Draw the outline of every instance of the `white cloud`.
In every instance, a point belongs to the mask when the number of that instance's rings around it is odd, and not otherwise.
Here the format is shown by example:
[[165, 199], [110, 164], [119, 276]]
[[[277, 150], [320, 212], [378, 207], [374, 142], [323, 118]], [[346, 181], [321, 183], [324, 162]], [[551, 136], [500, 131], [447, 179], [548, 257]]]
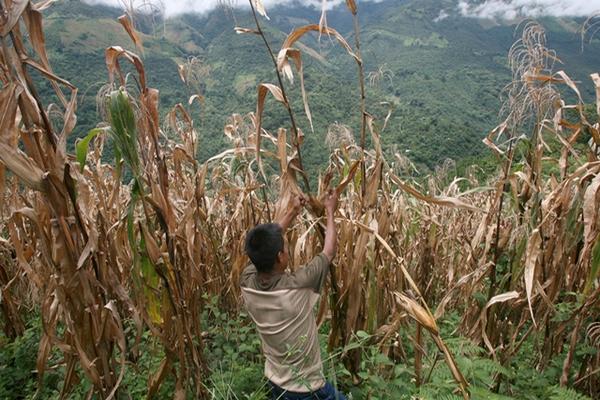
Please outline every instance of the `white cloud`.
[[[561, 16], [590, 16], [600, 11], [600, 0], [487, 0], [474, 5], [472, 0], [458, 0], [458, 10], [464, 16], [483, 18], [493, 18], [514, 19], [518, 17]], [[218, 6], [220, 0], [161, 0], [166, 8], [167, 15], [171, 16], [188, 12], [204, 13], [212, 10]], [[281, 5], [300, 4], [320, 9], [324, 0], [262, 0], [268, 12], [270, 7]], [[139, 5], [145, 2], [149, 2], [153, 0], [83, 0], [89, 3], [96, 4], [107, 4], [120, 7], [125, 3], [132, 2]], [[224, 0], [237, 7], [248, 7], [248, 0]], [[328, 9], [343, 4], [346, 0], [325, 0], [326, 5]], [[383, 0], [358, 0], [359, 5], [363, 2], [379, 2]], [[445, 12], [441, 10], [438, 20], [442, 20], [446, 18]]]
[[468, 1], [460, 0], [458, 6], [460, 13], [464, 16], [483, 18], [498, 18], [511, 20], [519, 17], [562, 16], [578, 16], [587, 17], [600, 12], [600, 0], [488, 0], [479, 4], [472, 4]]
[[[204, 13], [212, 10], [219, 5], [219, 0], [161, 0], [166, 8], [167, 15], [171, 16], [184, 13], [192, 13], [190, 12]], [[269, 8], [275, 5], [294, 4], [300, 4], [320, 9], [324, 0], [262, 0], [268, 14]], [[83, 0], [88, 3], [95, 4], [106, 4], [119, 7], [123, 7], [123, 3], [128, 3], [132, 2], [139, 5], [143, 4], [145, 0]], [[248, 0], [225, 0], [225, 3], [231, 4], [236, 7], [248, 7]], [[346, 0], [325, 0], [327, 8], [327, 10], [344, 3]], [[383, 0], [364, 0], [362, 1], [379, 2]]]
[[433, 21], [437, 23], [438, 22], [442, 21], [447, 18], [449, 17], [449, 15], [445, 10], [441, 10], [438, 16]]

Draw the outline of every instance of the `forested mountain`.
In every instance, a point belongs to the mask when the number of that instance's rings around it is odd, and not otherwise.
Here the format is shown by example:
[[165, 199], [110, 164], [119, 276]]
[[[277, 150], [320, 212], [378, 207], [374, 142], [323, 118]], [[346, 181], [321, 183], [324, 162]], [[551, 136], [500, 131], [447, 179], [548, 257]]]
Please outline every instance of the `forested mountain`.
[[[360, 9], [362, 50], [368, 85], [368, 111], [377, 118], [384, 119], [388, 106], [379, 103], [386, 102], [393, 106], [394, 112], [383, 138], [385, 149], [401, 151], [425, 171], [447, 158], [457, 159], [476, 156], [485, 150], [481, 142], [482, 137], [497, 124], [501, 90], [511, 80], [506, 54], [516, 38], [517, 21], [505, 22], [461, 17], [455, 0], [387, 0], [376, 3], [362, 3]], [[254, 28], [249, 9], [236, 9], [230, 14], [218, 9], [206, 15], [183, 15], [163, 21], [140, 18], [138, 24], [144, 43], [144, 60], [150, 85], [160, 89], [163, 112], [179, 102], [184, 103], [194, 91], [184, 85], [179, 78], [177, 66], [194, 57], [200, 79], [197, 88], [206, 99], [202, 109], [194, 102], [193, 113], [201, 132], [199, 155], [205, 158], [227, 145], [222, 131], [227, 118], [232, 113], [244, 114], [256, 110], [256, 85], [261, 82], [277, 82], [270, 59], [259, 36], [235, 34], [234, 26]], [[74, 135], [82, 136], [100, 120], [96, 110], [96, 95], [107, 79], [103, 49], [112, 44], [136, 50], [117, 20], [122, 11], [102, 6], [94, 6], [76, 1], [60, 1], [45, 12], [46, 39], [55, 71], [80, 89], [79, 123]], [[326, 159], [328, 152], [323, 143], [327, 127], [335, 121], [350, 126], [356, 137], [359, 131], [359, 89], [356, 64], [331, 38], [314, 35], [302, 42], [306, 87], [315, 122], [315, 132], [311, 132], [303, 111], [298, 81], [291, 90], [302, 129], [306, 133], [305, 156], [307, 163], [312, 170]], [[596, 40], [582, 48], [580, 29], [584, 19], [560, 18], [544, 18], [540, 21], [547, 31], [548, 47], [555, 49], [563, 64], [557, 63], [555, 70], [565, 69], [574, 79], [581, 81], [586, 101], [593, 101], [593, 87], [588, 74], [598, 71], [600, 64], [600, 43]], [[273, 48], [278, 50], [286, 35], [295, 27], [319, 21], [319, 10], [298, 6], [281, 6], [269, 9], [270, 21], [262, 20]], [[350, 43], [354, 43], [352, 19], [345, 7], [337, 7], [327, 14], [329, 26], [339, 31]], [[269, 101], [265, 117], [265, 126], [270, 129], [286, 123], [286, 117], [280, 105]]]

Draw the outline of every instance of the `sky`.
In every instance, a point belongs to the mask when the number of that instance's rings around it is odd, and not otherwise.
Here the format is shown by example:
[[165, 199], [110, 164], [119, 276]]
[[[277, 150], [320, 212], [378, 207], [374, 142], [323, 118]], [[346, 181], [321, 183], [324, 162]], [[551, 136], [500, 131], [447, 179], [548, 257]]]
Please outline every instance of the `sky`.
[[[220, 0], [163, 0], [167, 10], [167, 14], [170, 16], [193, 11], [203, 13], [211, 10], [218, 6]], [[320, 9], [322, 5], [323, 0], [261, 0], [268, 14], [269, 7], [277, 5], [298, 3]], [[131, 0], [84, 0], [89, 3], [100, 3], [120, 6], [124, 2], [128, 2]], [[239, 6], [247, 6], [249, 0], [226, 0], [223, 2]], [[344, 3], [346, 0], [325, 0], [329, 9], [333, 7]], [[363, 2], [378, 2], [383, 0], [363, 0]], [[145, 0], [132, 0], [136, 3], [141, 4]]]
[[[600, 11], [600, 0], [488, 0], [478, 5], [471, 5], [469, 1], [458, 0], [457, 11], [465, 16], [484, 18], [497, 18], [512, 19], [525, 16], [538, 17], [543, 15], [558, 16], [590, 16]], [[162, 0], [166, 7], [167, 15], [171, 16], [187, 12], [196, 12], [203, 13], [216, 8], [220, 0]], [[262, 0], [268, 14], [269, 7], [284, 4], [299, 3], [317, 8], [321, 7], [323, 0]], [[101, 3], [115, 5], [122, 5], [122, 3], [131, 1], [140, 4], [145, 0], [85, 0], [90, 3]], [[329, 8], [344, 3], [346, 0], [325, 0]], [[243, 6], [247, 5], [247, 0], [224, 0], [234, 5]], [[362, 2], [378, 2], [382, 0], [357, 0], [358, 5]]]
[[479, 5], [475, 6], [470, 5], [467, 1], [461, 0], [458, 7], [462, 15], [466, 16], [486, 18], [495, 18], [513, 19], [525, 16], [531, 17], [548, 16], [579, 16], [588, 17], [600, 12], [600, 0], [489, 0]]

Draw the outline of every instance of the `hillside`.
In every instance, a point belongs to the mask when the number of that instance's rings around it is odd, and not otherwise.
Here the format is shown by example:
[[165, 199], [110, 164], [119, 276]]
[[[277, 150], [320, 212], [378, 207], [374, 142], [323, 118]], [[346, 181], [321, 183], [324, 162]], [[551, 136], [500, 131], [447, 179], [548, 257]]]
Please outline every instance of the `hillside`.
[[[403, 152], [422, 168], [430, 168], [447, 158], [458, 159], [479, 154], [483, 149], [481, 138], [497, 124], [501, 90], [511, 79], [505, 56], [515, 39], [515, 25], [461, 17], [456, 11], [456, 1], [387, 1], [366, 4], [359, 9], [362, 27], [363, 56], [367, 73], [379, 71], [382, 78], [368, 86], [369, 112], [382, 119], [388, 109], [378, 104], [385, 101], [392, 104], [395, 110], [383, 140], [385, 147]], [[153, 33], [150, 26], [141, 26], [145, 48], [144, 57], [150, 85], [161, 89], [161, 105], [165, 111], [178, 102], [185, 103], [191, 92], [179, 79], [176, 67], [191, 55], [201, 60], [204, 67], [204, 81], [200, 87], [206, 99], [203, 110], [193, 112], [201, 127], [200, 156], [204, 159], [226, 146], [222, 132], [226, 119], [232, 113], [244, 114], [255, 109], [257, 83], [276, 81], [267, 53], [257, 36], [234, 34], [234, 20], [220, 9], [206, 15], [186, 15], [169, 20]], [[81, 98], [77, 135], [82, 135], [98, 122], [95, 103], [96, 93], [107, 80], [102, 50], [109, 45], [133, 46], [116, 19], [122, 12], [106, 7], [86, 5], [78, 1], [62, 1], [46, 12], [47, 41], [55, 70], [80, 88]], [[314, 37], [303, 41], [306, 84], [315, 121], [315, 133], [311, 133], [299, 101], [292, 106], [301, 117], [300, 124], [307, 134], [306, 159], [310, 168], [315, 168], [326, 160], [327, 152], [322, 145], [327, 126], [336, 121], [350, 126], [357, 136], [359, 117], [357, 71], [353, 61], [326, 36], [319, 41]], [[600, 46], [597, 41], [581, 49], [580, 26], [583, 20], [546, 18], [540, 22], [547, 28], [548, 44], [565, 63], [556, 69], [565, 69], [577, 80], [587, 82], [589, 74], [596, 71], [600, 60]], [[319, 12], [314, 9], [294, 6], [269, 9], [270, 21], [263, 21], [272, 44], [276, 50], [293, 27], [318, 22]], [[329, 25], [339, 31], [353, 44], [352, 20], [346, 9], [339, 7], [328, 14]], [[268, 129], [285, 123], [285, 115], [278, 105], [271, 104], [264, 119]], [[237, 26], [252, 27], [248, 10], [234, 10]], [[584, 84], [586, 100], [593, 100], [592, 84]], [[298, 84], [291, 90], [295, 98], [300, 99]], [[449, 16], [438, 20], [442, 8]]]

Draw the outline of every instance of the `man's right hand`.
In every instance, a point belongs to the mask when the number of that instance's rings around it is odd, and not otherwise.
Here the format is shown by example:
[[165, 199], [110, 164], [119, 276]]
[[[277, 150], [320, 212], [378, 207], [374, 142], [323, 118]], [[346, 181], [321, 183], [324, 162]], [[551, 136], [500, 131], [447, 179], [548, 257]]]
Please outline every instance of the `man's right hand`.
[[338, 193], [333, 189], [329, 189], [327, 193], [325, 198], [324, 203], [325, 208], [328, 215], [333, 215], [337, 209], [338, 205]]

